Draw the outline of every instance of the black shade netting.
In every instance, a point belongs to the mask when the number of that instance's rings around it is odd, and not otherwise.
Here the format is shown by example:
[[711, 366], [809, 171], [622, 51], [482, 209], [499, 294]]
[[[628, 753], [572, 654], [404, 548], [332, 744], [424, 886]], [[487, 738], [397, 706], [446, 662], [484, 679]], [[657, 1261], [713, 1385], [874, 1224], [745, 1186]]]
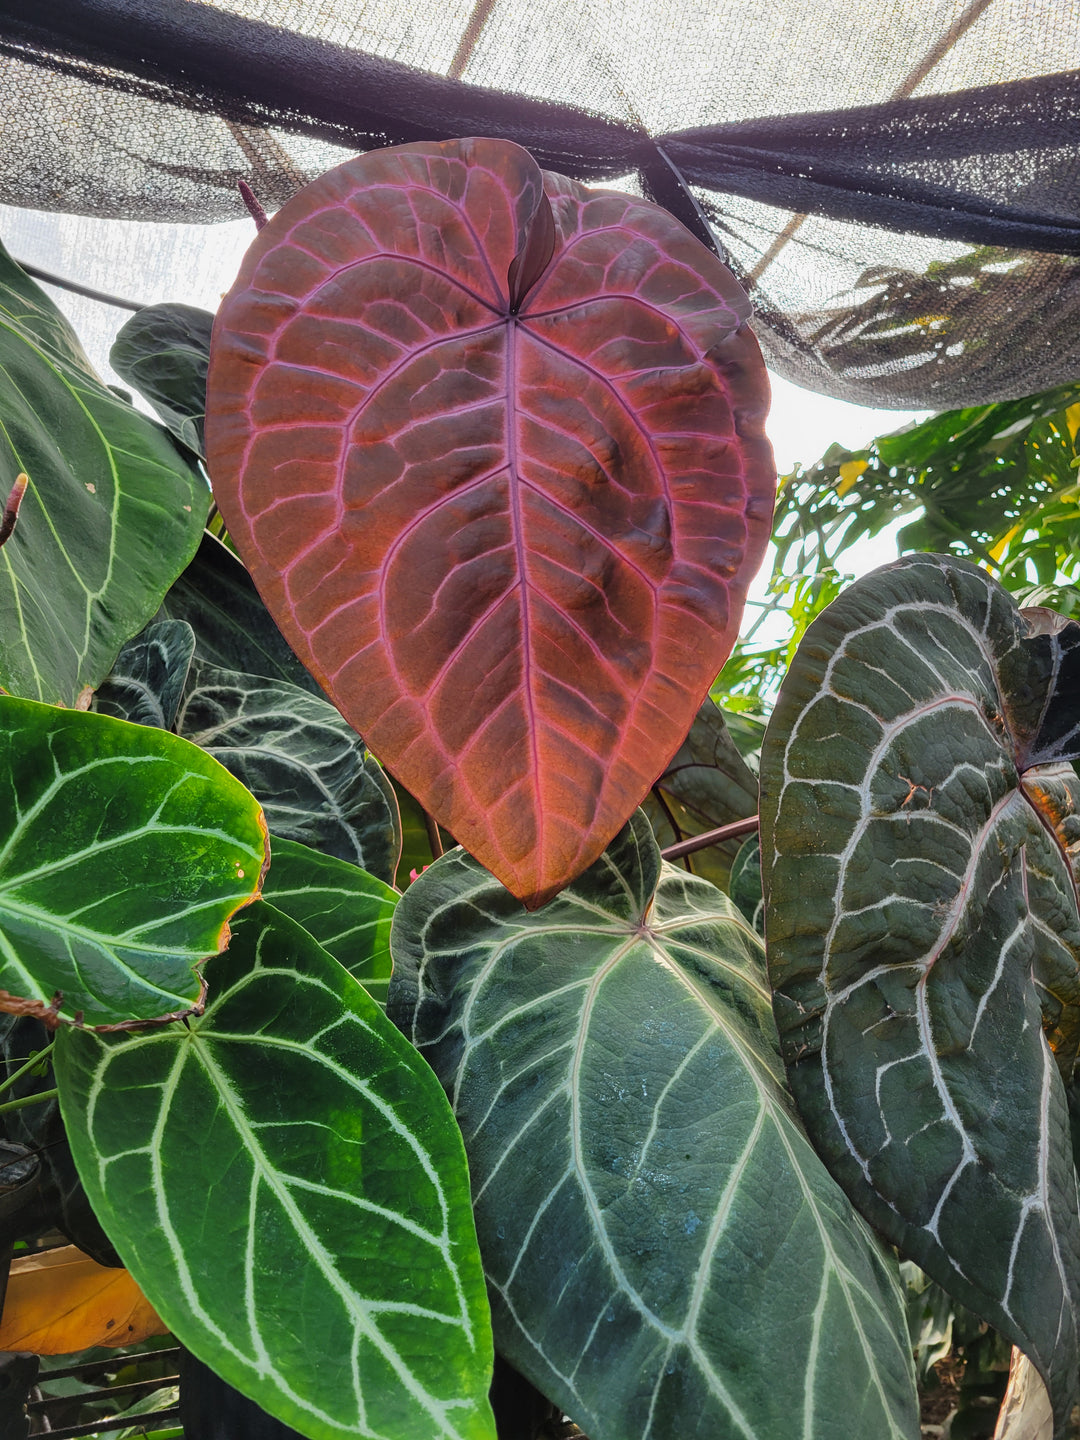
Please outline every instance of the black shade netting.
[[348, 153], [378, 145], [479, 134], [515, 139], [547, 166], [590, 183], [616, 182], [663, 203], [723, 253], [756, 302], [756, 329], [771, 366], [788, 379], [837, 397], [878, 406], [946, 408], [1016, 397], [1080, 376], [1080, 69], [1080, 6], [1073, 0], [439, 0], [0, 0], [0, 203], [100, 216], [205, 223], [243, 214], [236, 181], [244, 179], [268, 209]]

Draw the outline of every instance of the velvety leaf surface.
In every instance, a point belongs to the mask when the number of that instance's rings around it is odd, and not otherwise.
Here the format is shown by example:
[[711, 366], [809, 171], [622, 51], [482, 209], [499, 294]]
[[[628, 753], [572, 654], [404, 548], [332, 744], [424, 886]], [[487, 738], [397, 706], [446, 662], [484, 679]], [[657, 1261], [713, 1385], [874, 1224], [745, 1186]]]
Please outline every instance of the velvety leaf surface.
[[148, 401], [165, 425], [188, 448], [201, 456], [204, 452], [204, 422], [207, 372], [213, 313], [177, 302], [143, 307], [119, 329], [108, 358], [113, 369]]
[[0, 504], [22, 472], [30, 477], [13, 532], [0, 550], [0, 685], [10, 692], [46, 702], [73, 705], [85, 685], [97, 686], [108, 672], [122, 644], [150, 621], [169, 585], [194, 553], [210, 501], [204, 481], [160, 428], [115, 395], [95, 375], [62, 314], [0, 247]]
[[[756, 774], [748, 767], [725, 723], [725, 714], [709, 696], [704, 699], [688, 735], [653, 787], [642, 806], [649, 817], [661, 849], [701, 833], [756, 814], [759, 792]], [[726, 891], [734, 862], [742, 841], [737, 839], [697, 851], [686, 857], [685, 867]]]
[[1068, 804], [1062, 765], [1033, 766], [1059, 749], [1062, 726], [1051, 726], [1061, 669], [1045, 636], [985, 573], [962, 561], [918, 555], [883, 569], [856, 584], [810, 628], [782, 690], [762, 755], [762, 863], [775, 1008], [791, 1083], [814, 1144], [864, 1213], [928, 1273], [1027, 1352], [1049, 1382], [1059, 1435], [1077, 1398], [1080, 1218], [1063, 1080], [1071, 1075], [1080, 1039], [1080, 921], [1070, 865], [1034, 791]]
[[196, 650], [201, 659], [219, 667], [297, 685], [322, 698], [324, 692], [293, 653], [270, 616], [244, 566], [228, 548], [207, 530], [194, 558], [166, 595], [159, 616], [188, 622], [196, 634]]
[[263, 883], [263, 898], [300, 924], [380, 1002], [384, 1003], [391, 970], [390, 931], [393, 912], [400, 896], [393, 888], [358, 867], [295, 842], [273, 836], [271, 866]]
[[389, 781], [356, 733], [330, 703], [296, 687], [214, 667], [196, 659], [177, 720], [178, 732], [213, 755], [262, 802], [271, 832], [354, 863], [389, 884], [393, 879], [401, 843], [395, 796]]
[[161, 621], [152, 624], [122, 648], [112, 669], [95, 694], [92, 704], [93, 711], [133, 722], [169, 730], [173, 727], [195, 649], [195, 636], [190, 626], [181, 621]]
[[315, 1440], [495, 1439], [486, 1393], [491, 1371], [491, 1337], [460, 1136], [434, 1076], [357, 983], [296, 924], [261, 901], [239, 918], [229, 950], [206, 967], [211, 1002], [198, 1020], [135, 1035], [62, 1034], [55, 1059], [62, 1105], [77, 1163], [96, 1210], [136, 1279], [183, 1345], [266, 1410]]
[[531, 915], [459, 848], [438, 861], [405, 893], [395, 913], [390, 1011], [433, 1065], [451, 1096], [468, 1152], [476, 1218], [500, 1352], [571, 1415], [593, 1440], [774, 1440], [918, 1436], [914, 1380], [896, 1269], [808, 1145], [785, 1089], [759, 942], [719, 890], [661, 861], [648, 823], [640, 811], [599, 861], [545, 909]]
[[742, 844], [732, 865], [729, 890], [730, 898], [759, 935], [764, 935], [764, 901], [762, 891], [760, 860], [760, 838], [754, 834]]
[[7, 779], [0, 792], [0, 990], [46, 1003], [62, 991], [62, 1015], [82, 1013], [87, 1024], [108, 1024], [188, 1009], [201, 991], [196, 965], [228, 943], [230, 917], [257, 894], [267, 852], [265, 823], [256, 800], [209, 755], [171, 734], [98, 715], [58, 709], [0, 696], [0, 773]]
[[435, 817], [530, 907], [541, 903], [599, 855], [679, 745], [736, 635], [746, 589], [766, 547], [775, 476], [763, 428], [768, 386], [742, 293], [721, 263], [660, 207], [542, 173], [524, 150], [501, 140], [458, 140], [369, 152], [308, 185], [261, 230], [219, 315], [208, 381], [207, 446], [215, 493], [231, 534], [289, 643], [378, 755]]

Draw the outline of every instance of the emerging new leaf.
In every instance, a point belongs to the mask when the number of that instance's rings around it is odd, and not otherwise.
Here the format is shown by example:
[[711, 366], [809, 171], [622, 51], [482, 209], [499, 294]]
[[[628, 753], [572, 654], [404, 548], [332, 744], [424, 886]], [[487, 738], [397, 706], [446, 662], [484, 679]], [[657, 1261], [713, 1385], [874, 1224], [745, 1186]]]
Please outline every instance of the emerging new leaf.
[[373, 152], [332, 171], [301, 192], [260, 232], [218, 317], [209, 376], [207, 446], [216, 497], [264, 599], [293, 648], [378, 755], [422, 804], [531, 908], [542, 903], [596, 859], [677, 748], [736, 635], [746, 589], [766, 546], [775, 474], [763, 428], [768, 385], [743, 294], [722, 264], [665, 211], [627, 195], [594, 191], [540, 170], [526, 152], [503, 140], [460, 140]]
[[1076, 777], [1064, 763], [1078, 753], [1073, 668], [1080, 628], [1021, 613], [1005, 591], [975, 566], [948, 558], [917, 555], [879, 571], [852, 587], [809, 628], [779, 698], [762, 755], [762, 858], [770, 973], [784, 1054], [797, 1100], [814, 1143], [863, 1212], [930, 1275], [1029, 1353], [1049, 1385], [1059, 1436], [1066, 1433], [1077, 1391], [1080, 1219], [1065, 1090], [1080, 1044], [1080, 916], [1065, 844], [1077, 836]]
[[460, 849], [435, 862], [406, 892], [395, 913], [389, 1010], [421, 1048], [450, 1092], [468, 1152], [476, 1218], [500, 1352], [570, 1414], [593, 1440], [770, 1440], [846, 1436], [887, 1440], [918, 1436], [914, 1379], [894, 1262], [861, 1222], [806, 1140], [785, 1090], [759, 940], [719, 890], [661, 861], [647, 820], [640, 811], [598, 862], [541, 912], [531, 915]]

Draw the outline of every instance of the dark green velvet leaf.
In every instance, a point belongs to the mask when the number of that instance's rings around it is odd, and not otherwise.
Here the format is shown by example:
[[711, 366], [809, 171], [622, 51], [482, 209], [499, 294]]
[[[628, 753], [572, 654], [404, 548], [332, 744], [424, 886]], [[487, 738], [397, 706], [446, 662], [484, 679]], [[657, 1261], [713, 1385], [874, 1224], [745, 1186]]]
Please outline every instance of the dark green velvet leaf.
[[300, 924], [384, 1006], [391, 969], [390, 932], [393, 911], [400, 897], [394, 889], [358, 867], [295, 842], [272, 836], [271, 865], [263, 883], [263, 898]]
[[228, 942], [230, 917], [257, 894], [266, 856], [265, 823], [256, 800], [205, 752], [166, 732], [94, 714], [59, 709], [9, 697], [0, 697], [0, 884], [0, 989], [43, 1005], [60, 993], [63, 1016], [82, 1014], [87, 1024], [112, 1024], [187, 1009], [201, 994], [197, 965]]
[[435, 862], [405, 893], [395, 913], [389, 1011], [421, 1049], [449, 1091], [468, 1151], [478, 1231], [500, 1353], [575, 1419], [592, 1440], [707, 1440], [919, 1436], [914, 1377], [896, 1265], [862, 1223], [807, 1142], [784, 1085], [759, 940], [716, 887], [661, 862], [648, 822], [639, 811], [595, 865], [545, 907], [530, 914], [460, 848]]
[[159, 616], [187, 621], [196, 634], [196, 650], [200, 659], [226, 669], [293, 684], [323, 699], [324, 693], [290, 648], [268, 613], [243, 564], [226, 546], [207, 530], [194, 558], [166, 595]]
[[760, 838], [754, 834], [742, 844], [732, 866], [729, 890], [730, 898], [759, 935], [764, 935], [764, 903], [762, 891], [760, 859]]
[[1030, 1355], [1050, 1385], [1059, 1437], [1077, 1400], [1080, 1219], [1065, 1092], [1080, 1046], [1080, 921], [1074, 884], [1060, 834], [1077, 828], [1070, 766], [1040, 764], [1068, 749], [1067, 726], [1046, 721], [1057, 714], [1060, 646], [1072, 633], [1023, 616], [1007, 593], [974, 565], [941, 557], [915, 556], [876, 572], [854, 586], [809, 629], [783, 687], [762, 755], [762, 866], [775, 1008], [789, 1076], [811, 1137], [831, 1168], [868, 1218], [931, 1276]]
[[62, 314], [0, 246], [0, 506], [21, 472], [30, 477], [13, 532], [0, 550], [0, 686], [16, 695], [71, 706], [86, 686], [96, 687], [108, 672], [122, 644], [147, 625], [167, 589], [194, 553], [210, 501], [207, 485], [161, 428], [113, 394], [95, 375]]
[[164, 424], [183, 444], [200, 456], [204, 455], [203, 431], [210, 339], [214, 318], [213, 313], [177, 302], [147, 306], [135, 313], [118, 331], [109, 356], [111, 367], [149, 402]]
[[95, 1210], [129, 1269], [182, 1344], [267, 1411], [316, 1440], [495, 1440], [487, 1394], [492, 1362], [490, 1325], [469, 1201], [468, 1178], [460, 1135], [434, 1076], [352, 977], [300, 927], [262, 901], [239, 917], [229, 950], [206, 966], [211, 999], [204, 1015], [183, 1026], [105, 1037], [70, 1030], [59, 1037], [55, 1063], [63, 1113], [79, 1169]]
[[[757, 813], [757, 777], [747, 765], [725, 723], [724, 712], [707, 696], [685, 741], [665, 769], [643, 804], [661, 849], [688, 838]], [[726, 890], [733, 862], [742, 841], [737, 839], [691, 853], [687, 868]]]
[[173, 727], [194, 652], [195, 636], [190, 626], [181, 621], [160, 621], [152, 624], [122, 648], [110, 673], [94, 695], [92, 705], [93, 711], [137, 723], [169, 730]]
[[394, 878], [401, 842], [396, 799], [388, 779], [356, 733], [330, 703], [292, 685], [213, 667], [196, 658], [177, 720], [178, 732], [216, 757], [262, 802], [270, 829], [275, 834], [348, 861], [390, 884]]

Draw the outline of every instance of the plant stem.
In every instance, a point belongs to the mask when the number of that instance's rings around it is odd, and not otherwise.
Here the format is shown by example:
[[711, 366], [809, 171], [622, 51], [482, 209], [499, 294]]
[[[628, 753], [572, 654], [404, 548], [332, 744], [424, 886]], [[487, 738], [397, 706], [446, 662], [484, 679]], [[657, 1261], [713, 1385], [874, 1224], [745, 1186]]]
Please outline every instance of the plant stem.
[[47, 1102], [59, 1096], [56, 1088], [23, 1097], [0, 1104], [0, 1114], [37, 1104]]
[[427, 836], [433, 859], [436, 860], [444, 854], [444, 848], [437, 823], [434, 819], [426, 810], [422, 810]]
[[703, 833], [674, 845], [668, 847], [661, 851], [662, 858], [671, 861], [681, 858], [698, 850], [722, 843], [724, 841], [753, 833], [759, 827], [759, 817], [755, 815]]
[[4, 1081], [0, 1082], [0, 1096], [12, 1087], [24, 1074], [40, 1065], [43, 1061], [47, 1059], [54, 1047], [55, 1041], [52, 1041], [38, 1053], [32, 1056]]

